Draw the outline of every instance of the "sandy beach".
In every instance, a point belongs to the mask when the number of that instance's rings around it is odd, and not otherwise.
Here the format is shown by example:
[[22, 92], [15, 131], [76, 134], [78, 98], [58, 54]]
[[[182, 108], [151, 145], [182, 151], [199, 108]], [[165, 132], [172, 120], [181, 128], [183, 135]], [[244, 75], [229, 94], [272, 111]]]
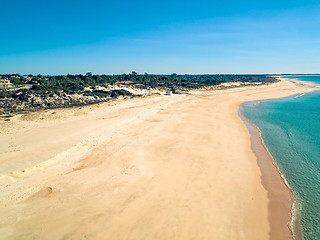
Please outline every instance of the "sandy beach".
[[243, 102], [282, 97], [315, 90], [314, 86], [291, 80], [282, 80], [272, 85], [252, 86], [212, 91], [195, 91], [190, 94], [129, 99], [76, 108], [50, 110], [14, 116], [10, 122], [2, 122], [0, 126], [0, 239], [209, 239], [291, 239], [289, 225], [292, 200], [291, 194], [270, 159], [263, 166], [263, 161], [268, 155], [257, 158], [252, 149], [249, 130], [239, 116], [239, 107]]

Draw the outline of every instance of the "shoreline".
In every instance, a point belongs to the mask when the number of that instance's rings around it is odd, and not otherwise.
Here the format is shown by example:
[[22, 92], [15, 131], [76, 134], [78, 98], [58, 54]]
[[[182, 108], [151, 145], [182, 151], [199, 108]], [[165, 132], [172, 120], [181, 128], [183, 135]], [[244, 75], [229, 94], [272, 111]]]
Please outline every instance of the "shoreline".
[[[286, 224], [291, 234], [291, 239], [303, 239], [303, 233], [300, 218], [300, 213], [297, 207], [298, 203], [294, 196], [294, 191], [289, 184], [277, 164], [265, 143], [262, 137], [262, 132], [259, 127], [254, 124], [247, 118], [243, 114], [244, 105], [252, 103], [254, 104], [258, 104], [262, 101], [270, 100], [275, 98], [269, 98], [271, 99], [266, 99], [247, 101], [240, 104], [239, 109], [239, 117], [245, 124], [250, 134], [251, 149], [255, 156], [259, 167], [261, 171], [261, 183], [268, 192], [269, 206], [269, 220], [271, 228], [270, 234], [270, 238], [274, 240], [273, 236], [278, 236], [277, 226]], [[282, 219], [276, 218], [272, 215], [278, 215], [274, 212], [281, 207], [282, 210], [287, 212], [288, 219], [285, 223]], [[298, 96], [304, 95], [311, 91], [306, 91], [304, 92], [296, 93], [292, 95], [276, 98], [274, 99], [279, 99], [294, 96], [300, 97]], [[283, 188], [275, 183], [277, 182], [286, 187], [286, 191], [282, 191], [282, 195], [277, 188]], [[281, 82], [281, 79], [288, 80], [294, 80], [295, 83], [302, 83], [299, 79], [278, 78]], [[276, 180], [274, 183], [270, 177], [270, 173], [275, 178], [280, 177], [280, 181]], [[277, 202], [277, 199], [282, 196], [282, 201], [285, 200], [288, 202]], [[311, 82], [307, 83], [308, 86], [315, 86], [316, 83]], [[289, 204], [291, 208], [288, 208]], [[318, 90], [314, 90], [313, 92]]]
[[[261, 130], [243, 115], [243, 104], [248, 103], [246, 102], [240, 105], [239, 114], [240, 117], [246, 125], [250, 133], [251, 148], [256, 157], [257, 162], [261, 172], [261, 183], [268, 192], [269, 206], [269, 216], [268, 216], [271, 229], [270, 232], [270, 239], [275, 239], [274, 236], [279, 236], [279, 234], [283, 237], [295, 239], [295, 235], [301, 236], [302, 233], [296, 232], [293, 226], [293, 222], [295, 201], [292, 190], [273, 158], [266, 145], [261, 135]], [[281, 229], [285, 229], [286, 226], [288, 231], [281, 231]]]

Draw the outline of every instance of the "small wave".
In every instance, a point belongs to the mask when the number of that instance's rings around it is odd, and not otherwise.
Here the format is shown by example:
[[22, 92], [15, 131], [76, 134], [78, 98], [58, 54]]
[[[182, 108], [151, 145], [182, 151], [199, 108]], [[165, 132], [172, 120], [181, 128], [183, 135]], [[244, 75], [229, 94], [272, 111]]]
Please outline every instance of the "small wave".
[[297, 98], [301, 97], [305, 95], [305, 93], [303, 93], [301, 94], [296, 96], [293, 98]]
[[261, 103], [261, 101], [257, 101], [253, 103], [252, 106], [253, 107], [254, 107], [259, 104]]

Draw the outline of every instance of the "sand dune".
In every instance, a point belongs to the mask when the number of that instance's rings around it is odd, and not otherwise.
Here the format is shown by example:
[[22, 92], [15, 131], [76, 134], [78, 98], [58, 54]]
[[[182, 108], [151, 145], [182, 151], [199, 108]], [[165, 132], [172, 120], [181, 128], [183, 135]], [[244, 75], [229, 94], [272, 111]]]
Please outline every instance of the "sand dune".
[[[190, 95], [158, 96], [141, 99], [133, 99], [79, 108], [44, 111], [24, 116], [15, 116], [11, 122], [2, 123], [0, 142], [0, 239], [265, 239], [269, 239], [272, 226], [269, 216], [270, 211], [268, 193], [261, 183], [261, 172], [251, 148], [249, 131], [238, 115], [240, 104], [246, 101], [280, 97], [313, 90], [312, 86], [286, 80], [272, 85], [240, 88], [209, 92], [194, 92]], [[287, 214], [281, 220], [271, 219], [274, 223], [284, 226], [272, 235], [280, 239], [290, 238], [290, 232], [286, 225]]]

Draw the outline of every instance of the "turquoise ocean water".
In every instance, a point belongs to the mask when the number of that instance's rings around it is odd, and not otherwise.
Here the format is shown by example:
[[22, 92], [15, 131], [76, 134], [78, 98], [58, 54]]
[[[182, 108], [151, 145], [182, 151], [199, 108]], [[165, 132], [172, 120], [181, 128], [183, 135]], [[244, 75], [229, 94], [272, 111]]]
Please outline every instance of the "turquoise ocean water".
[[[298, 221], [301, 223], [303, 239], [320, 239], [320, 90], [316, 92], [301, 94], [280, 99], [246, 103], [242, 106], [243, 114], [254, 124], [259, 127], [265, 144], [293, 192], [294, 197], [296, 201], [296, 216], [299, 216]], [[320, 76], [293, 76], [289, 78], [295, 78], [304, 81], [310, 81], [320, 84]]]

